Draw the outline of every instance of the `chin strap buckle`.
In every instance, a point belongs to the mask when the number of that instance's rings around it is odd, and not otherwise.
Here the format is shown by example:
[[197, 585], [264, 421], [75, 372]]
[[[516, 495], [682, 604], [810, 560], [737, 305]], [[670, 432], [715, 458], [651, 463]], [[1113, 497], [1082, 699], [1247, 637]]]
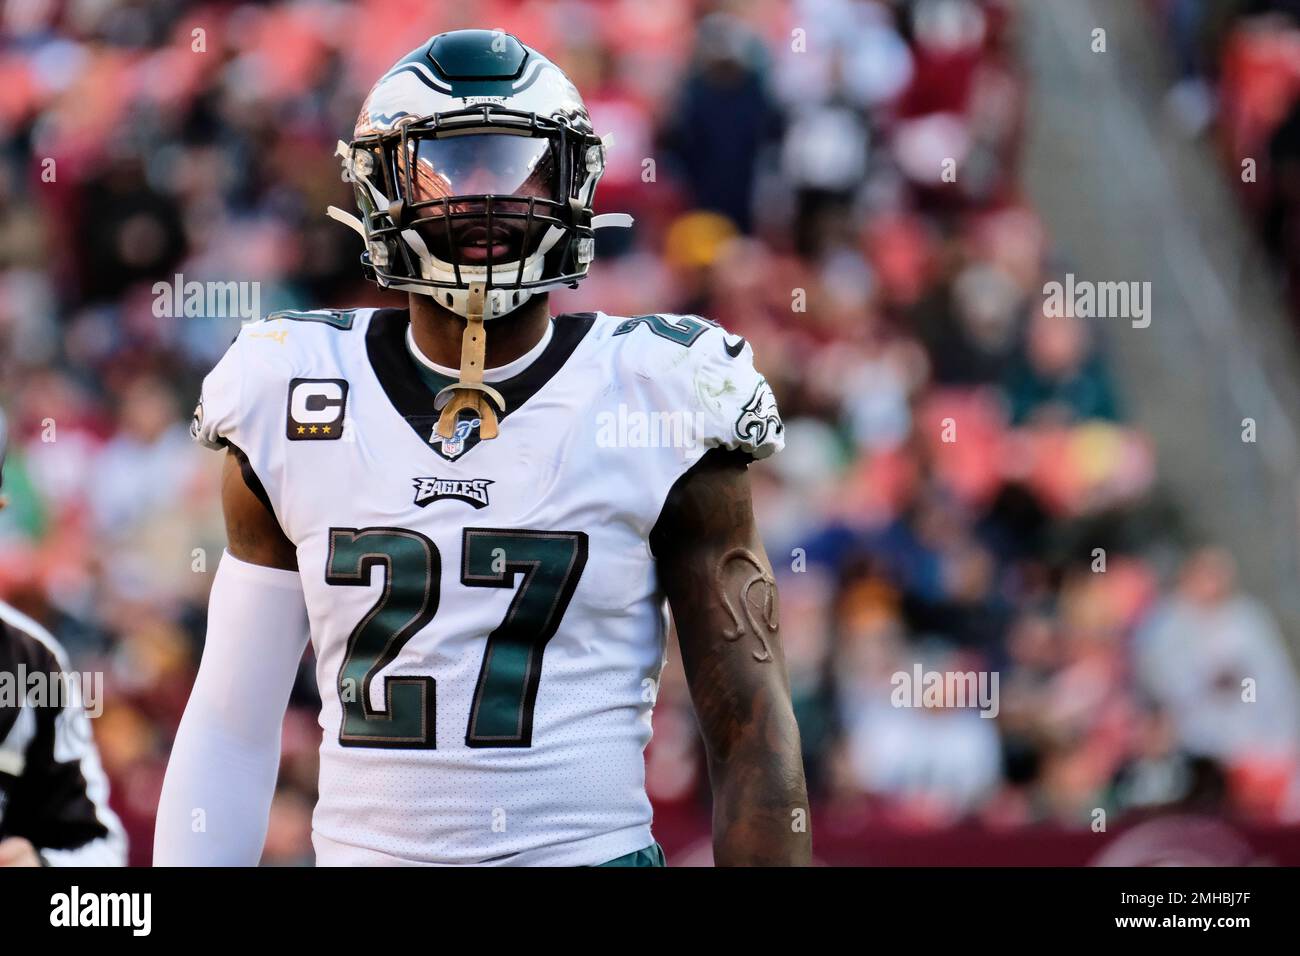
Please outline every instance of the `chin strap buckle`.
[[445, 439], [452, 439], [460, 410], [471, 408], [480, 420], [479, 437], [484, 440], [496, 438], [499, 432], [498, 411], [505, 412], [505, 401], [498, 391], [482, 381], [485, 364], [485, 346], [484, 313], [486, 305], [485, 283], [472, 283], [469, 288], [465, 331], [462, 340], [460, 381], [441, 390], [435, 398], [435, 408], [442, 408], [436, 432]]

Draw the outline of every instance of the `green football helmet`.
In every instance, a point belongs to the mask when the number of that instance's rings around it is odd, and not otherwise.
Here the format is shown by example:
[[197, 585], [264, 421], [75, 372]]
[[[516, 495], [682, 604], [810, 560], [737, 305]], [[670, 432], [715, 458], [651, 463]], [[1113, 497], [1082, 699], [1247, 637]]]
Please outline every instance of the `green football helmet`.
[[354, 228], [366, 242], [361, 261], [368, 277], [383, 287], [426, 294], [461, 316], [466, 314], [471, 284], [482, 283], [486, 291], [485, 319], [509, 314], [536, 292], [576, 284], [586, 275], [594, 255], [594, 230], [608, 226], [631, 226], [631, 217], [621, 214], [597, 216], [593, 213], [594, 190], [605, 168], [606, 144], [595, 134], [581, 96], [565, 74], [542, 54], [501, 31], [461, 30], [435, 36], [396, 63], [369, 92], [357, 118], [352, 141], [338, 146], [345, 180], [354, 185], [358, 217], [331, 207], [330, 215]]

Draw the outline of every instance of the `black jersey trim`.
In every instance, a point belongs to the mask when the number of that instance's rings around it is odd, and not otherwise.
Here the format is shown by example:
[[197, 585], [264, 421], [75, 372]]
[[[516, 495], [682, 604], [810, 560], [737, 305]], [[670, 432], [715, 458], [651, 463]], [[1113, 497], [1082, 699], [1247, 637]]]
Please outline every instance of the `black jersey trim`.
[[287, 541], [290, 540], [265, 488], [252, 465], [248, 455], [239, 447], [225, 437], [221, 437], [220, 442], [237, 460], [245, 485], [264, 506], [281, 531]]
[[[410, 322], [407, 309], [380, 309], [373, 315], [366, 333], [366, 345], [370, 363], [382, 388], [392, 405], [424, 443], [439, 416], [434, 407], [434, 398], [439, 389], [453, 383], [450, 379], [419, 365], [409, 353], [406, 343], [406, 330]], [[521, 407], [561, 369], [594, 325], [596, 313], [567, 313], [553, 318], [554, 330], [550, 341], [537, 359], [516, 376], [490, 384], [500, 392], [506, 403], [506, 408], [500, 416], [503, 420]]]
[[222, 438], [222, 442], [235, 457], [238, 462], [243, 480], [248, 488], [264, 505], [271, 514], [275, 517], [275, 512], [268, 494], [245, 452], [239, 447], [227, 439]]

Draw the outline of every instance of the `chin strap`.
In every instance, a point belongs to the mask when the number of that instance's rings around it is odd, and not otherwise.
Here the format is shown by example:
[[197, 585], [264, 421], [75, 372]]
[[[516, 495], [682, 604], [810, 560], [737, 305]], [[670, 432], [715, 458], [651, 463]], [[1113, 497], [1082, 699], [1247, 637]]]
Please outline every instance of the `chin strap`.
[[634, 222], [633, 216], [626, 213], [606, 213], [593, 216], [590, 225], [593, 230], [605, 228], [630, 228]]
[[435, 408], [442, 408], [436, 432], [445, 439], [452, 439], [460, 410], [471, 408], [480, 420], [479, 437], [485, 441], [498, 436], [498, 410], [505, 411], [505, 401], [498, 391], [483, 382], [485, 351], [484, 311], [486, 303], [485, 283], [478, 282], [470, 285], [465, 329], [462, 340], [460, 381], [441, 390], [435, 398]]
[[353, 230], [364, 240], [367, 238], [365, 230], [359, 218], [353, 214], [345, 211], [337, 207], [331, 205], [327, 207], [326, 213], [328, 217], [343, 224]]

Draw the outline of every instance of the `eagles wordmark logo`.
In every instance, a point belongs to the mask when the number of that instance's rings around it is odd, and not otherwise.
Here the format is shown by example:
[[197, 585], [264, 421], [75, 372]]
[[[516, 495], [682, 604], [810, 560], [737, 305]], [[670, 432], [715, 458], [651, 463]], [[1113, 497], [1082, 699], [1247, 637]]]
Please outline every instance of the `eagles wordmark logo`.
[[413, 480], [415, 488], [414, 504], [423, 508], [435, 500], [452, 499], [466, 502], [476, 509], [481, 509], [489, 504], [488, 488], [494, 481], [487, 479], [446, 479], [434, 477], [418, 477]]

